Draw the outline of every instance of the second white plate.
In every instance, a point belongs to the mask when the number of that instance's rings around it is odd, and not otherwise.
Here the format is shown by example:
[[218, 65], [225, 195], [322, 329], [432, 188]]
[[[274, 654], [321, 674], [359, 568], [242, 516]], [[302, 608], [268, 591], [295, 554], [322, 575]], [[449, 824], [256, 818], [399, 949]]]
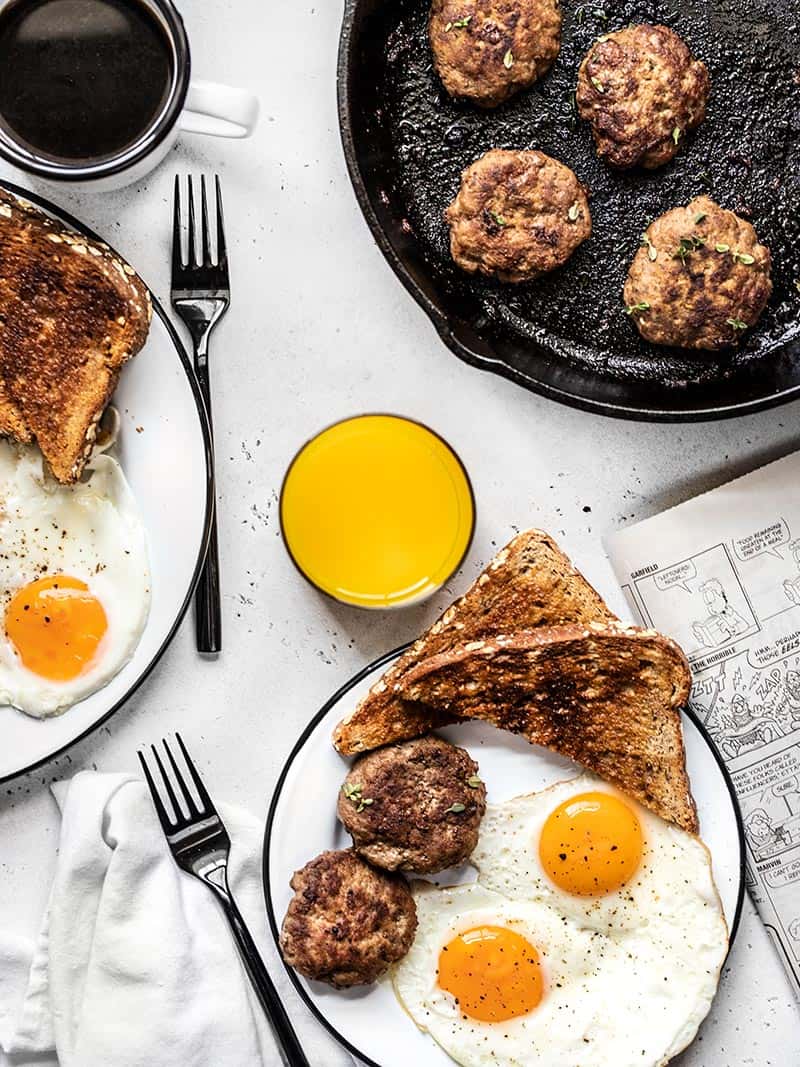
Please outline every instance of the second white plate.
[[[121, 416], [120, 437], [115, 451], [136, 498], [148, 537], [153, 597], [147, 624], [133, 657], [108, 685], [54, 719], [38, 720], [8, 707], [0, 707], [0, 781], [17, 775], [56, 755], [94, 729], [130, 697], [164, 652], [189, 604], [204, 555], [212, 510], [212, 472], [210, 436], [205, 412], [188, 357], [163, 310], [154, 299], [153, 320], [148, 340], [141, 352], [124, 367], [113, 401]], [[3, 182], [4, 187], [24, 197], [79, 231], [87, 232], [83, 226], [41, 198]]]

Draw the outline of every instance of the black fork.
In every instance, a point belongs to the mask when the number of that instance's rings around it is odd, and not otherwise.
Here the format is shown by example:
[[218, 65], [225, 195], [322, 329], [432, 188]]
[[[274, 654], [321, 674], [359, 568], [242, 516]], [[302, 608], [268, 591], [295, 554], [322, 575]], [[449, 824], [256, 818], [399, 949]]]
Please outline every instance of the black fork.
[[181, 769], [166, 739], [161, 742], [171, 773], [167, 769], [156, 746], [151, 746], [151, 760], [155, 762], [162, 788], [157, 787], [155, 774], [141, 749], [138, 754], [159, 820], [176, 863], [183, 870], [201, 880], [215, 893], [229, 921], [243, 962], [259, 1000], [271, 1025], [284, 1064], [288, 1067], [310, 1067], [307, 1059], [251, 935], [230, 891], [227, 874], [231, 839], [180, 737], [177, 733], [176, 740], [196, 795], [192, 794], [187, 782], [187, 774]]
[[[208, 203], [205, 176], [201, 176], [201, 245], [199, 262], [197, 258], [195, 198], [192, 177], [188, 177], [188, 213], [185, 219], [182, 212], [180, 179], [176, 174], [174, 195], [171, 298], [173, 306], [185, 323], [193, 341], [195, 370], [212, 430], [210, 382], [208, 360], [208, 341], [213, 328], [227, 310], [230, 302], [230, 287], [221, 193], [219, 178], [215, 176], [215, 198], [216, 260], [212, 255]], [[198, 650], [205, 653], [221, 652], [222, 639], [219, 561], [216, 513], [212, 520], [208, 551], [196, 594], [196, 634]], [[185, 227], [187, 231], [187, 261], [182, 257], [182, 232]]]

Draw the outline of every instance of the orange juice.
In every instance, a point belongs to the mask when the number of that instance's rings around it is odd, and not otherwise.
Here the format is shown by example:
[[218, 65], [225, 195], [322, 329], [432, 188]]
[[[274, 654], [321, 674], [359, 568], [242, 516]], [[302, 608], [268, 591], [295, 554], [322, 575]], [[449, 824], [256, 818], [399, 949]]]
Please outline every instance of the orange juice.
[[348, 604], [372, 608], [405, 605], [425, 597], [443, 584], [459, 566], [470, 544], [474, 525], [474, 502], [469, 479], [459, 459], [445, 441], [419, 423], [393, 415], [366, 415], [341, 421], [320, 433], [302, 448], [287, 471], [281, 494], [280, 513], [284, 541], [297, 567], [318, 589]]

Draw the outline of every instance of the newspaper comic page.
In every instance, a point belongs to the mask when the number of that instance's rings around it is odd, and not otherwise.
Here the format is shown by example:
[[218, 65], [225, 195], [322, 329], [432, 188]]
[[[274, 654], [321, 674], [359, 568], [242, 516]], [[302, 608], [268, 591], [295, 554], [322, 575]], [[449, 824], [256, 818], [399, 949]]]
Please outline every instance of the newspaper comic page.
[[741, 804], [747, 847], [747, 885], [800, 996], [800, 453], [794, 454], [606, 539], [606, 550], [636, 620], [670, 634], [682, 646], [691, 664], [694, 681], [691, 701], [726, 762]]

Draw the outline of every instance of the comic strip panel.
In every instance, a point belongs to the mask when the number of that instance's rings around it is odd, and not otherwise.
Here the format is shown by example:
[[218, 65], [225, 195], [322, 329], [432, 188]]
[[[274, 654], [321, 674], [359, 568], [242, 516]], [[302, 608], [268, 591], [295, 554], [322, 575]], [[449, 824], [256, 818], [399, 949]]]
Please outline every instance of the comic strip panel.
[[671, 635], [677, 639], [692, 662], [711, 652], [757, 633], [760, 625], [725, 545], [719, 544], [668, 567], [635, 579], [635, 588], [638, 599], [650, 621], [666, 617], [675, 621], [671, 628]]
[[700, 716], [726, 760], [730, 761], [800, 731], [800, 656], [794, 656], [774, 665], [767, 672], [753, 671], [746, 660], [740, 657], [733, 661], [724, 661], [695, 679], [690, 704]]
[[782, 924], [786, 942], [796, 961], [800, 961], [800, 896], [797, 892], [797, 882], [800, 877], [800, 752], [795, 744], [772, 756], [767, 769], [764, 764], [756, 763], [734, 773], [733, 779], [741, 805], [745, 834], [751, 857], [776, 909], [776, 921]]

